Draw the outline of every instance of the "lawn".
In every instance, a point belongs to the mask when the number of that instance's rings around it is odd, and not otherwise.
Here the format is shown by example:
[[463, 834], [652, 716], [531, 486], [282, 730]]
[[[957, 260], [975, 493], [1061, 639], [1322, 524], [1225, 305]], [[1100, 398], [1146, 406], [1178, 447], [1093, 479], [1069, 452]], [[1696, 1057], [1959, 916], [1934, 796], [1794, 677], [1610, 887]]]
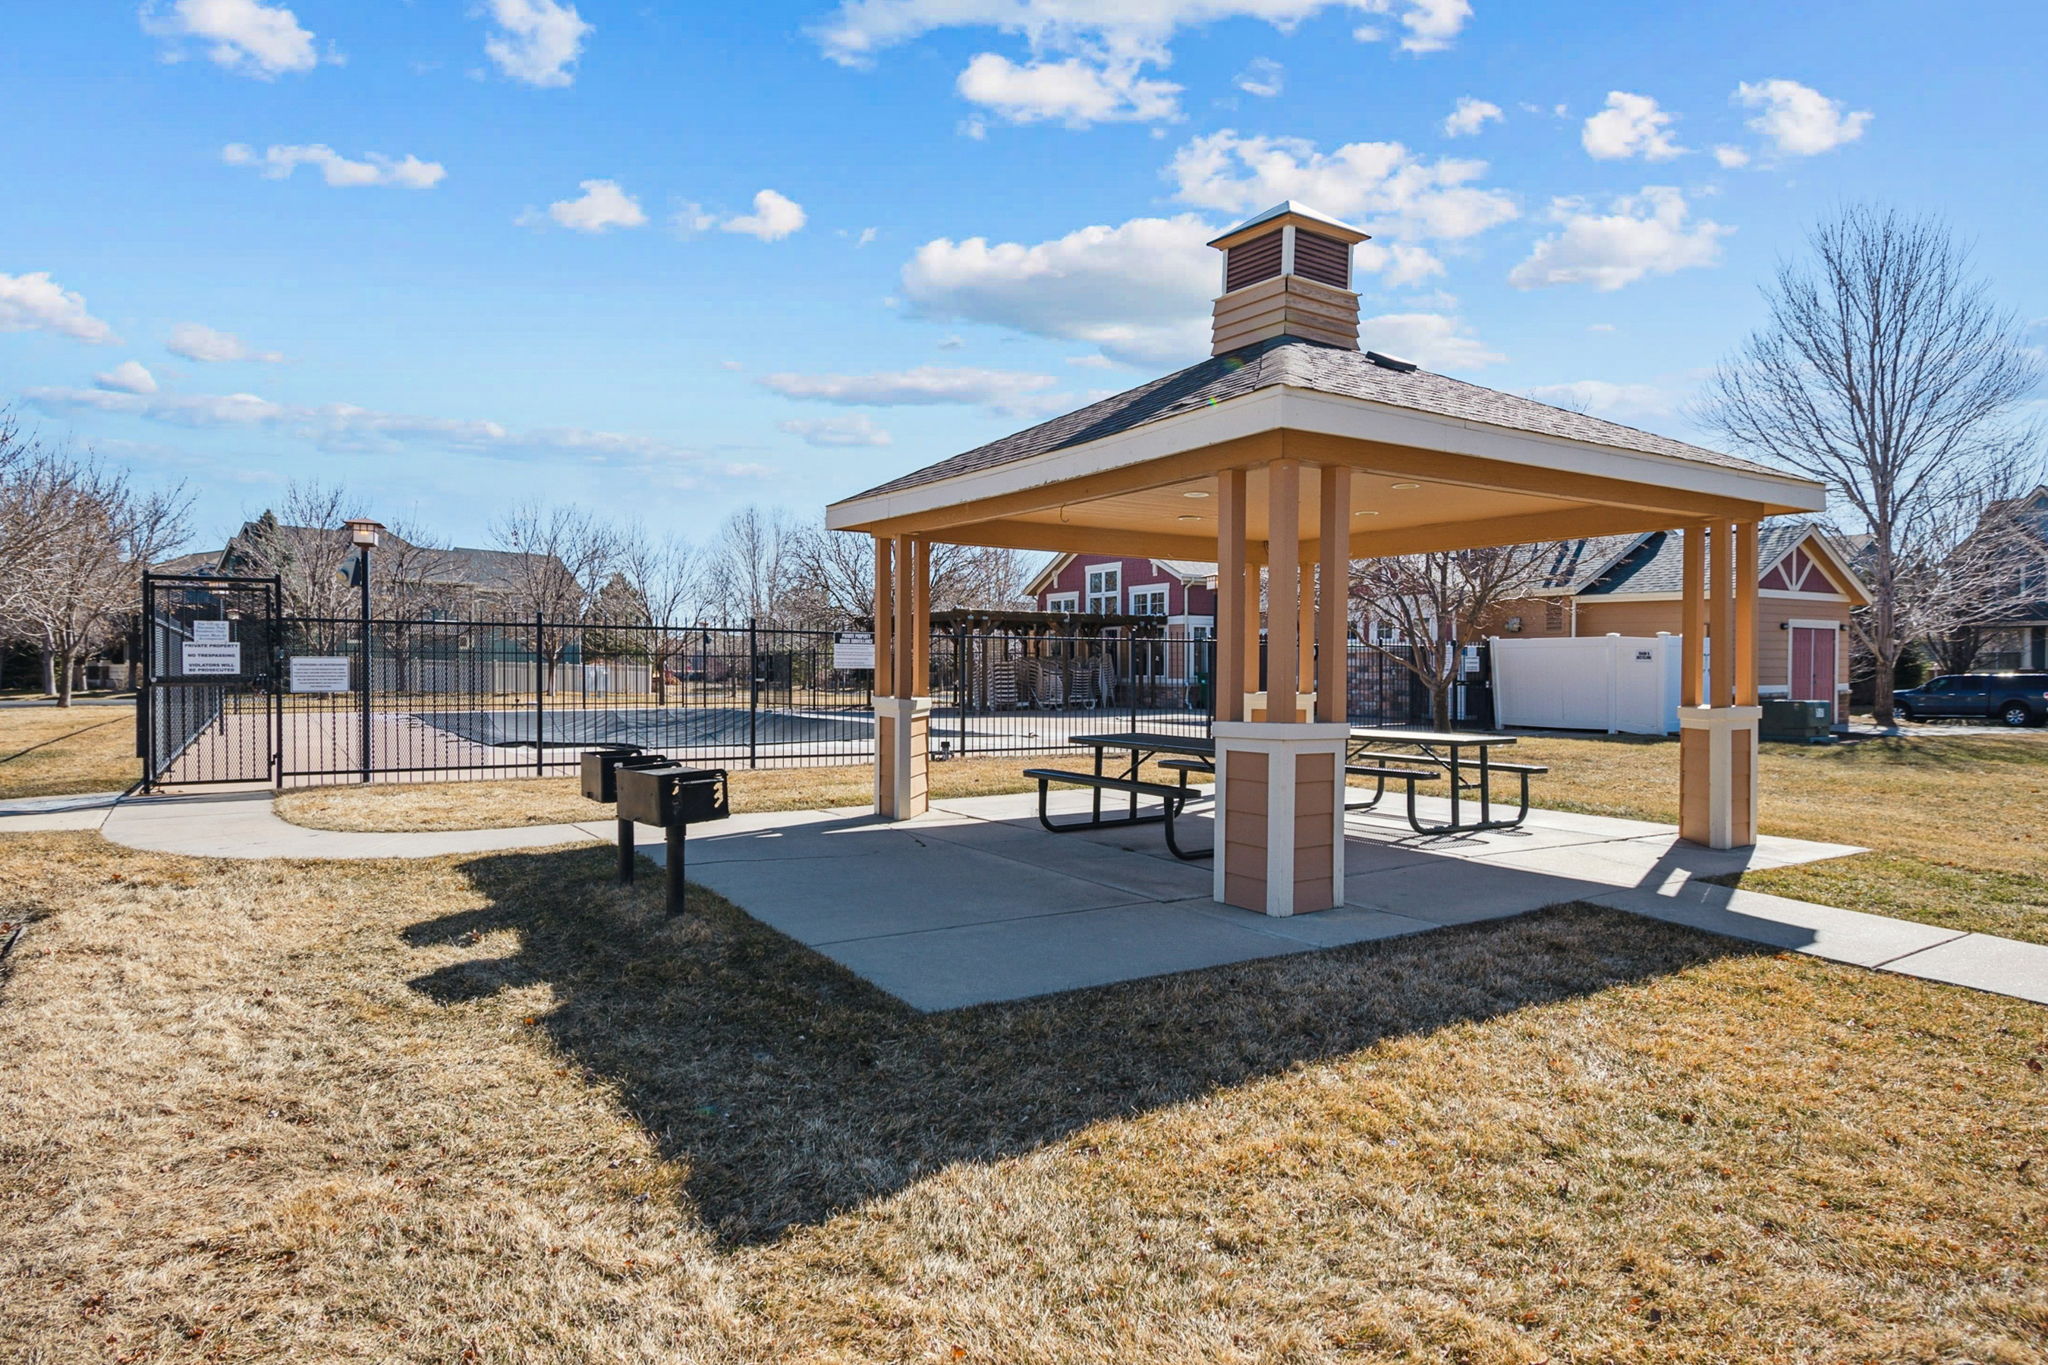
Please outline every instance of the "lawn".
[[659, 915], [659, 884], [615, 888], [602, 847], [400, 863], [211, 862], [131, 853], [84, 834], [0, 835], [0, 920], [31, 919], [0, 980], [0, 1358], [40, 1361], [506, 1361], [1460, 1362], [2042, 1361], [2048, 1334], [2048, 1012], [2021, 1002], [1737, 945], [1647, 921], [1584, 908], [1017, 1004], [920, 1017], [699, 890], [681, 921]]
[[[2048, 733], [1874, 740], [1820, 747], [1765, 745], [1759, 770], [1764, 827], [1768, 832], [1872, 848], [1861, 857], [1746, 874], [1743, 887], [1963, 929], [2048, 943], [2048, 877], [2040, 847], [2048, 826]], [[279, 802], [279, 814], [298, 823], [336, 829], [451, 829], [588, 820], [593, 812], [573, 779], [524, 779], [498, 782], [322, 788], [290, 793]], [[1677, 821], [1677, 745], [1661, 739], [1523, 738], [1513, 756], [1552, 768], [1536, 787], [1537, 803], [1551, 808], [1666, 822]], [[738, 810], [767, 810], [865, 804], [872, 800], [866, 766], [733, 772], [733, 801]], [[930, 767], [934, 795], [957, 797], [1028, 789], [1019, 774], [1032, 758], [962, 759]]]
[[46, 706], [0, 708], [0, 799], [123, 790], [138, 780], [141, 768], [135, 755], [136, 723], [132, 707], [94, 705], [69, 708]]

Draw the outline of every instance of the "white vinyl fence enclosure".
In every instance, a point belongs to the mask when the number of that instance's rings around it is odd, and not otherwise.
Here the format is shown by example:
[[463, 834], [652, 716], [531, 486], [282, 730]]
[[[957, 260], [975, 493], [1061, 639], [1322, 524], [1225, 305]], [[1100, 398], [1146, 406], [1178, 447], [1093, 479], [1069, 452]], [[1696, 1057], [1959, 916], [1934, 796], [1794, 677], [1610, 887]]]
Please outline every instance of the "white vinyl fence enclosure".
[[1680, 695], [1681, 637], [1660, 632], [1655, 637], [1625, 637], [1614, 634], [1596, 637], [1541, 639], [1495, 639], [1490, 640], [1496, 722], [1501, 727], [1567, 729], [1657, 735], [1676, 733]]

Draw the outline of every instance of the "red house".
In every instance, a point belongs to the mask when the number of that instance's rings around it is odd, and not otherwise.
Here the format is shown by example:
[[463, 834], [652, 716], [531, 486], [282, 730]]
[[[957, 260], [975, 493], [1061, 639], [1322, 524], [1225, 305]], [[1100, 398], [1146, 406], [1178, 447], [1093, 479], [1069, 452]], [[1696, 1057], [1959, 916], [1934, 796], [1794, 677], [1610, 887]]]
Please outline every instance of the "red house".
[[1025, 587], [1042, 611], [1081, 614], [1163, 617], [1167, 638], [1209, 638], [1215, 623], [1215, 590], [1209, 585], [1217, 570], [1214, 563], [1067, 553], [1053, 558]]

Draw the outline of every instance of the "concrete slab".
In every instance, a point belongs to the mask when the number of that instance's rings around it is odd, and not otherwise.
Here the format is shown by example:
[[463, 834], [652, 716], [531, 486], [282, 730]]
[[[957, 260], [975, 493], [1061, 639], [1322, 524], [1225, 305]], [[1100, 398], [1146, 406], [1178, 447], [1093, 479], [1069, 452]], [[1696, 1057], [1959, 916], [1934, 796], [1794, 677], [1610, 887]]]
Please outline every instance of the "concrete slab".
[[106, 818], [106, 810], [102, 808], [61, 809], [44, 813], [0, 814], [0, 834], [18, 834], [47, 831], [93, 830], [99, 828]]
[[1875, 967], [1962, 936], [1960, 931], [1812, 904], [1756, 892], [1696, 883], [1668, 895], [1633, 889], [1591, 896], [1595, 903], [1726, 936], [1860, 966]]
[[1975, 933], [1956, 936], [1930, 947], [1886, 961], [1883, 969], [1922, 978], [2048, 1004], [2048, 947]]
[[1247, 929], [1173, 903], [1145, 903], [1021, 919], [1009, 919], [936, 931], [836, 942], [819, 947], [823, 953], [918, 1010], [933, 1011], [1024, 998], [1295, 953], [1310, 947], [1301, 941]]
[[1328, 948], [1408, 935], [1444, 927], [1435, 921], [1347, 906], [1295, 916], [1277, 918], [1211, 901], [1186, 901], [1189, 909], [1259, 933], [1265, 933], [1309, 947]]
[[1382, 872], [1352, 873], [1346, 876], [1346, 905], [1427, 921], [1439, 925], [1464, 924], [1512, 916], [1581, 899], [1613, 888], [1596, 882], [1498, 865], [1495, 861], [1443, 858], [1429, 863], [1405, 866]]
[[274, 815], [268, 790], [204, 796], [149, 797], [124, 801], [107, 813], [100, 832], [108, 840], [138, 849], [191, 856], [228, 858], [365, 859], [433, 857], [551, 846], [589, 841], [591, 836], [573, 824], [458, 832], [368, 833], [317, 830], [291, 824]]
[[815, 948], [847, 940], [916, 933], [1001, 920], [1047, 916], [1134, 902], [1139, 895], [1056, 871], [934, 840], [925, 842], [899, 831], [879, 829], [867, 836], [887, 845], [882, 855], [691, 864], [688, 879], [720, 893], [776, 929]]

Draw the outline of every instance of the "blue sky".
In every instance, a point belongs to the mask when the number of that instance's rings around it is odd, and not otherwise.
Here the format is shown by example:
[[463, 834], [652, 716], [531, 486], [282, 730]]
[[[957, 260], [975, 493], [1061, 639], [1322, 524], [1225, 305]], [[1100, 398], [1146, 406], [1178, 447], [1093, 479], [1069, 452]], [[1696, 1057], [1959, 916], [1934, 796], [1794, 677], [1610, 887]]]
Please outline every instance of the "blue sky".
[[2048, 319], [2038, 70], [2048, 7], [1988, 2], [1940, 19], [1920, 3], [1544, 4], [1483, 0], [895, 0], [706, 6], [631, 0], [156, 0], [153, 4], [11, 5], [0, 67], [16, 116], [0, 136], [0, 395], [43, 431], [195, 494], [199, 540], [215, 539], [298, 477], [348, 485], [365, 511], [471, 544], [515, 501], [558, 498], [698, 539], [741, 503], [778, 504], [807, 519], [833, 499], [1203, 357], [1215, 268], [1204, 238], [1284, 196], [1322, 207], [1375, 235], [1359, 256], [1365, 341], [1446, 372], [1686, 437], [1687, 397], [1760, 315], [1756, 285], [1830, 206], [1867, 197], [1950, 218], [2003, 299], [2027, 319]]

